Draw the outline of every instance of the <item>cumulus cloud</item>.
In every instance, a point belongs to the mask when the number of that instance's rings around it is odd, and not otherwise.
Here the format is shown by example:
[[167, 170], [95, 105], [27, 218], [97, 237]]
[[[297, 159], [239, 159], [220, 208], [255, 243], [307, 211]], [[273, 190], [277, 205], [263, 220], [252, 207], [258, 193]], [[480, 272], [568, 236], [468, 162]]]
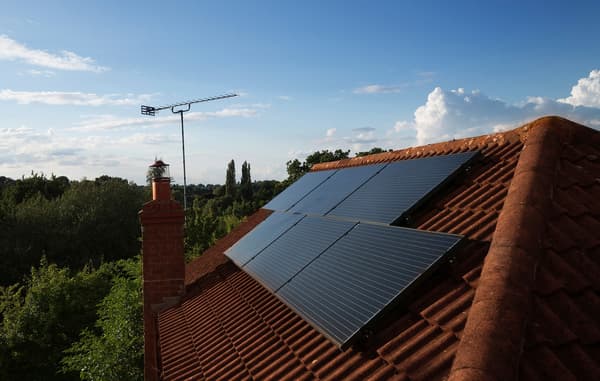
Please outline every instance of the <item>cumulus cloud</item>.
[[[461, 88], [447, 91], [437, 87], [429, 93], [425, 104], [417, 108], [412, 121], [397, 121], [392, 132], [401, 133], [404, 137], [414, 129], [416, 143], [420, 145], [430, 143], [506, 130], [514, 128], [535, 118], [546, 115], [559, 115], [592, 127], [600, 125], [600, 107], [573, 104], [564, 100], [556, 100], [540, 97], [529, 97], [521, 104], [510, 104], [504, 101], [492, 98], [477, 90], [468, 92]], [[593, 84], [586, 80], [582, 86], [581, 79], [576, 87], [585, 88], [586, 92], [572, 92], [572, 94], [586, 94], [587, 104], [592, 105]]]
[[149, 94], [133, 95], [134, 94], [121, 95], [117, 94], [101, 95], [93, 93], [71, 92], [45, 91], [16, 91], [9, 89], [2, 89], [0, 92], [0, 100], [7, 101], [15, 101], [20, 104], [24, 104], [39, 103], [51, 105], [67, 105], [90, 106], [121, 105], [138, 105], [150, 99], [153, 95]]
[[[180, 119], [179, 115], [171, 115], [151, 118], [147, 117], [122, 118], [110, 115], [100, 115], [87, 118], [75, 125], [71, 130], [84, 131], [118, 130], [131, 128], [139, 126], [150, 127], [161, 127], [165, 125], [171, 125], [174, 123], [178, 123]], [[244, 108], [226, 108], [221, 110], [212, 112], [190, 112], [185, 114], [185, 121], [201, 121], [213, 118], [219, 118], [240, 117], [247, 118], [256, 116], [258, 113], [256, 109]]]
[[408, 122], [406, 121], [399, 121], [395, 123], [393, 130], [394, 132], [398, 132], [398, 133], [410, 130], [414, 127]]
[[405, 87], [400, 85], [389, 85], [371, 84], [373, 85], [368, 85], [354, 89], [353, 92], [355, 94], [377, 94], [396, 93], [400, 92]]
[[557, 101], [567, 103], [574, 106], [584, 106], [600, 108], [600, 70], [592, 70], [587, 78], [581, 78], [576, 85], [572, 87], [571, 96]]
[[[57, 136], [54, 130], [50, 129], [45, 131], [36, 130], [25, 126], [14, 128], [6, 128], [0, 129], [0, 161], [4, 167], [33, 165], [39, 163], [43, 163], [56, 162], [66, 157], [72, 157], [81, 155], [87, 149], [98, 146], [101, 143], [93, 137], [83, 137], [78, 138], [70, 136]], [[82, 156], [79, 161], [79, 165], [86, 159]]]
[[131, 176], [131, 170], [135, 171], [145, 167], [147, 161], [151, 160], [155, 153], [166, 149], [164, 144], [176, 145], [180, 144], [180, 137], [176, 134], [168, 135], [164, 134], [136, 132], [130, 135], [118, 136], [107, 135], [103, 136], [93, 135], [84, 135], [62, 130], [56, 131], [52, 129], [44, 130], [39, 130], [24, 126], [13, 128], [0, 128], [0, 167], [5, 175], [18, 177], [23, 174], [29, 173], [29, 169], [49, 173], [59, 170], [61, 174], [72, 176], [89, 176], [105, 174]]
[[372, 148], [377, 143], [381, 141], [376, 135], [376, 129], [372, 127], [361, 127], [352, 129], [348, 135], [338, 136], [337, 128], [331, 128], [326, 130], [325, 137], [317, 142], [319, 149], [326, 149], [333, 150], [341, 148], [349, 148], [355, 153], [366, 149], [364, 148]]
[[29, 48], [5, 35], [0, 35], [0, 60], [21, 61], [36, 66], [59, 70], [76, 71], [103, 72], [109, 70], [107, 67], [96, 65], [95, 60], [89, 57], [82, 57], [71, 51], [64, 50], [57, 54], [49, 53], [43, 50]]

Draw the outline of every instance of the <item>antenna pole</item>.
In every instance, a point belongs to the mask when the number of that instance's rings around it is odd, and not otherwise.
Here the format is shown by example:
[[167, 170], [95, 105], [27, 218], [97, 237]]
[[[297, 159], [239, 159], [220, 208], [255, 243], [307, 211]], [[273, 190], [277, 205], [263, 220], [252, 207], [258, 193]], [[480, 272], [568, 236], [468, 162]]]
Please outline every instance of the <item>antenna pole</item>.
[[144, 105], [141, 106], [141, 111], [142, 115], [146, 115], [155, 116], [157, 112], [167, 109], [170, 109], [173, 114], [179, 113], [181, 122], [182, 151], [183, 165], [183, 181], [184, 185], [183, 192], [183, 197], [184, 211], [187, 210], [187, 194], [186, 190], [187, 186], [186, 173], [185, 148], [184, 125], [184, 113], [190, 111], [191, 105], [195, 103], [207, 102], [217, 100], [239, 96], [236, 94], [227, 94], [223, 95], [211, 97], [176, 103], [171, 105], [161, 106], [156, 107]]
[[184, 127], [184, 120], [183, 116], [184, 110], [179, 110], [181, 111], [176, 111], [180, 114], [181, 124], [182, 148], [183, 168], [183, 177], [184, 185], [183, 192], [184, 210], [187, 210], [187, 201], [186, 190], [187, 186], [186, 177], [186, 170], [185, 149]]

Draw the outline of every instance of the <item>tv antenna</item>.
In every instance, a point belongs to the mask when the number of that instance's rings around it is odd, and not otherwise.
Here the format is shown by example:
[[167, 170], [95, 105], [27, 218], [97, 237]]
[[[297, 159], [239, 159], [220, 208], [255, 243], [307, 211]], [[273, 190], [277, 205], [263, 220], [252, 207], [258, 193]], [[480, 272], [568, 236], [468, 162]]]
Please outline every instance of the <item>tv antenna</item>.
[[159, 111], [163, 110], [170, 109], [173, 114], [180, 114], [181, 126], [182, 149], [183, 167], [183, 175], [184, 185], [183, 192], [184, 210], [187, 210], [187, 206], [186, 187], [187, 189], [186, 174], [185, 149], [184, 130], [184, 113], [190, 111], [192, 104], [212, 101], [234, 97], [238, 96], [238, 94], [233, 93], [204, 98], [181, 102], [169, 105], [155, 107], [144, 105], [141, 106], [141, 114], [144, 115], [155, 116]]

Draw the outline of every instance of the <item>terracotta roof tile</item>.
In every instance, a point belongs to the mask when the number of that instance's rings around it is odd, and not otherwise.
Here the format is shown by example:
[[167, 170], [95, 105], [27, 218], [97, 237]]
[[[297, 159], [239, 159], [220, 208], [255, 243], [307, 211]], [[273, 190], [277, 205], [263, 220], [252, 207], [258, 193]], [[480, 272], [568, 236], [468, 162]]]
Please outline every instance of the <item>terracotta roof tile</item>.
[[[482, 154], [467, 172], [410, 217], [409, 224], [415, 228], [462, 234], [468, 239], [448, 265], [443, 267], [418, 289], [411, 303], [400, 305], [384, 317], [368, 343], [341, 351], [257, 282], [226, 259], [222, 252], [268, 216], [269, 212], [262, 209], [186, 268], [187, 296], [181, 304], [163, 312], [158, 317], [163, 379], [332, 379], [381, 380], [506, 379], [519, 377], [525, 379], [599, 379], [600, 358], [600, 242], [597, 233], [600, 229], [600, 134], [560, 118], [544, 118], [512, 131], [316, 165], [314, 171], [481, 149]], [[501, 298], [490, 297], [490, 291]]]

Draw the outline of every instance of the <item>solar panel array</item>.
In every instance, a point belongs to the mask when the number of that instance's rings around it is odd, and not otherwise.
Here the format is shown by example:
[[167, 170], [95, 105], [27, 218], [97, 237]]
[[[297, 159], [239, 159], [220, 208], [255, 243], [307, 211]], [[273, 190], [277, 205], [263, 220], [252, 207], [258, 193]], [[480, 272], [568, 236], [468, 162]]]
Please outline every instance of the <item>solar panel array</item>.
[[388, 308], [441, 262], [461, 240], [462, 236], [389, 226], [421, 203], [469, 162], [478, 152], [467, 152], [458, 154], [333, 170], [307, 173], [264, 207], [276, 211], [224, 253], [244, 270], [269, 289], [307, 321], [342, 348], [350, 344]]
[[265, 206], [266, 209], [297, 212], [306, 214], [338, 216], [357, 221], [369, 221], [390, 224], [407, 214], [468, 163], [478, 153], [475, 151], [448, 155], [398, 161], [392, 163], [378, 164], [317, 172], [309, 172]]
[[380, 172], [346, 198], [327, 214], [365, 221], [374, 221], [390, 224], [402, 217], [423, 201], [455, 173], [475, 156], [476, 152], [467, 152], [450, 155], [429, 157], [420, 159], [406, 160], [390, 163]]
[[343, 347], [353, 339], [369, 322], [375, 318], [427, 270], [434, 266], [462, 238], [458, 236], [402, 228], [363, 224], [358, 224], [355, 228], [318, 257], [280, 289], [277, 293], [281, 298], [338, 345]]
[[[306, 320], [341, 347], [347, 346], [369, 322], [375, 318], [427, 270], [434, 266], [461, 240], [462, 236], [389, 226], [359, 223], [323, 217], [305, 217], [297, 221], [282, 234], [271, 234], [267, 237], [262, 229], [258, 233], [263, 239], [260, 251], [241, 267], [296, 311]], [[252, 231], [225, 254], [238, 264], [249, 256], [240, 259], [238, 255], [246, 250], [255, 254], [258, 246]], [[282, 212], [272, 215], [264, 221], [269, 227], [282, 220]]]

